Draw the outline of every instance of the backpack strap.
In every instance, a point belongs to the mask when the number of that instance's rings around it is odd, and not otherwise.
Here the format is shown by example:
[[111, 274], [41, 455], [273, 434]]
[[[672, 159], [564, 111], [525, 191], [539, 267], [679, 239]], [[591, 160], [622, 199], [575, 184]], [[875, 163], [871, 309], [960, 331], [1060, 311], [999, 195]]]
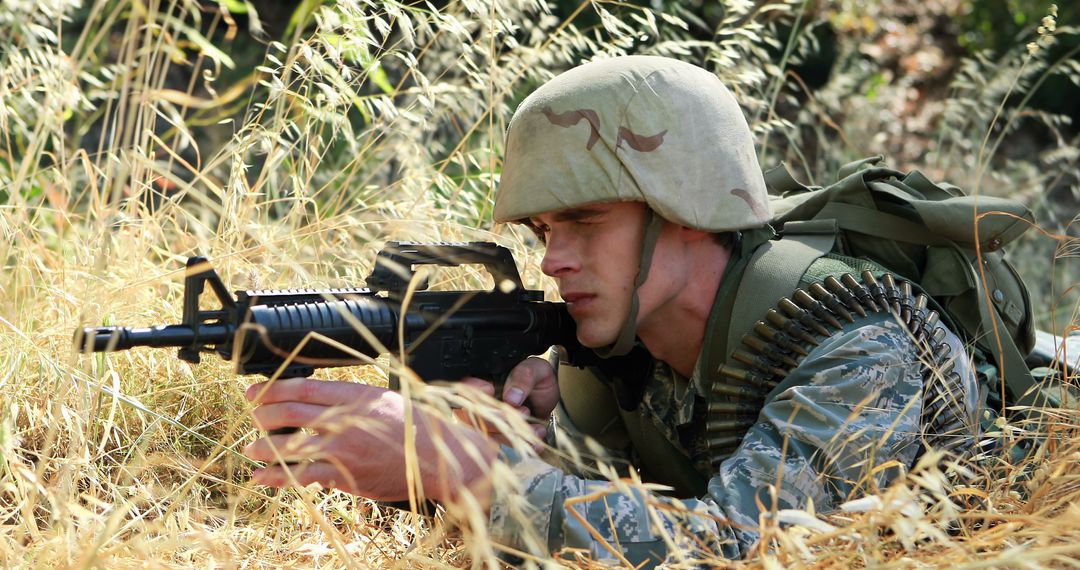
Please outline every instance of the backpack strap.
[[895, 239], [926, 246], [940, 246], [951, 245], [949, 241], [928, 232], [925, 226], [876, 209], [840, 202], [829, 202], [821, 208], [815, 219], [833, 219], [840, 228], [887, 239]]
[[838, 171], [838, 178], [843, 179], [861, 170], [866, 167], [872, 167], [884, 160], [884, 155], [879, 154], [848, 163], [840, 167]]
[[566, 364], [559, 364], [557, 377], [559, 385], [561, 410], [571, 422], [575, 430], [596, 440], [603, 446], [618, 450], [625, 449], [629, 441], [621, 423], [616, 396], [610, 382], [600, 378], [596, 370], [591, 368], [579, 368]]
[[769, 241], [757, 248], [750, 260], [739, 284], [725, 334], [715, 334], [709, 341], [707, 360], [710, 366], [707, 372], [714, 377], [719, 367], [727, 362], [731, 352], [730, 348], [749, 331], [760, 318], [783, 297], [789, 294], [797, 288], [802, 277], [815, 261], [833, 249], [838, 228], [835, 220], [825, 219], [785, 223], [782, 239]]
[[773, 192], [780, 195], [790, 192], [805, 192], [809, 189], [794, 178], [788, 169], [786, 164], [782, 162], [778, 165], [762, 173], [767, 187]]
[[631, 444], [636, 451], [647, 482], [658, 482], [673, 487], [674, 496], [685, 497], [703, 496], [707, 491], [707, 479], [683, 452], [676, 447], [651, 420], [640, 413], [640, 408], [629, 409], [618, 404], [615, 380], [598, 367], [584, 369], [560, 365], [558, 374], [562, 409], [576, 431], [595, 439], [602, 445], [614, 449], [624, 449]]
[[[1013, 338], [1008, 334], [1006, 326], [998, 312], [992, 309], [989, 292], [974, 266], [968, 263], [956, 264], [968, 273], [968, 279], [974, 283], [976, 303], [979, 315], [979, 332], [984, 338], [976, 339], [976, 343], [982, 345], [998, 365], [1003, 384], [1012, 391], [1018, 405], [1038, 407], [1047, 405], [1047, 395], [1041, 390], [1030, 370], [1023, 355]], [[965, 254], [955, 245], [951, 245], [956, 255], [963, 259]]]
[[619, 407], [627, 433], [635, 447], [642, 462], [642, 466], [650, 480], [659, 481], [672, 487], [676, 497], [701, 497], [707, 492], [708, 478], [702, 475], [688, 457], [673, 444], [650, 419], [637, 411], [630, 411]]

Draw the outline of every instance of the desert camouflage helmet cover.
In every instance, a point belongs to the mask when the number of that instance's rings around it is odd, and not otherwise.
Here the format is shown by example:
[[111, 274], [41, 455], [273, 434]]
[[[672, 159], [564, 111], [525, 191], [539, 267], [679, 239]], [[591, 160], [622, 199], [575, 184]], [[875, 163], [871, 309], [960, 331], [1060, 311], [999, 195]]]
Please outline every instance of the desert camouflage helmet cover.
[[665, 57], [629, 56], [589, 63], [567, 71], [540, 87], [522, 102], [510, 123], [503, 172], [494, 212], [496, 222], [509, 222], [540, 214], [599, 202], [644, 201], [664, 219], [695, 229], [717, 232], [763, 226], [773, 216], [749, 128], [735, 99], [716, 76], [697, 66]]

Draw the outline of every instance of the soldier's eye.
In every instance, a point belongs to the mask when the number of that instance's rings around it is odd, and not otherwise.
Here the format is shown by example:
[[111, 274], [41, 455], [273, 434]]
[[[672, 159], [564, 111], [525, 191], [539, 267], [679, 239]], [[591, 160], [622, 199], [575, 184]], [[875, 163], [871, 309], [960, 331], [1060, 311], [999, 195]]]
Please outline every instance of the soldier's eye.
[[538, 224], [528, 220], [525, 224], [535, 235], [540, 243], [546, 245], [547, 241], [547, 235], [550, 231], [550, 227], [544, 224]]

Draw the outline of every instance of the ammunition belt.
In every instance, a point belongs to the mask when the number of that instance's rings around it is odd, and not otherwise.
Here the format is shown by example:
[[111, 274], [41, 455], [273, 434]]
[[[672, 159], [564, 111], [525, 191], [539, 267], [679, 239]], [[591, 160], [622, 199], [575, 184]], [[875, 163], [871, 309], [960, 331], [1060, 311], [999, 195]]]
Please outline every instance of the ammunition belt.
[[768, 393], [782, 381], [821, 340], [834, 334], [846, 325], [876, 313], [889, 313], [902, 322], [919, 351], [923, 368], [923, 410], [921, 418], [925, 445], [956, 452], [961, 445], [973, 443], [964, 403], [964, 387], [945, 339], [946, 331], [939, 323], [939, 314], [928, 307], [928, 297], [923, 294], [914, 294], [910, 283], [886, 274], [878, 281], [871, 271], [863, 271], [860, 281], [851, 274], [827, 278], [780, 300], [775, 308], [768, 311], [764, 320], [758, 321], [730, 356], [734, 362], [720, 367], [721, 378], [712, 383], [706, 425], [708, 449], [714, 466], [733, 453], [750, 427], [755, 423]]

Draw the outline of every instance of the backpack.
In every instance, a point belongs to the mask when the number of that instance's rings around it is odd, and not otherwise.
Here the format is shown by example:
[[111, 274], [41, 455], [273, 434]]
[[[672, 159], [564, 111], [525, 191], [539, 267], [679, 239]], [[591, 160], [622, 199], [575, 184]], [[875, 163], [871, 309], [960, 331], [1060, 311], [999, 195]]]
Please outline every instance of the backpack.
[[[1006, 258], [1003, 248], [1035, 224], [1031, 210], [1016, 201], [990, 196], [967, 196], [958, 186], [933, 182], [917, 170], [906, 174], [876, 165], [884, 158], [879, 155], [844, 165], [839, 172], [838, 181], [826, 187], [809, 187], [798, 182], [782, 164], [764, 173], [775, 215], [773, 226], [790, 243], [809, 243], [819, 254], [829, 252], [873, 261], [917, 285], [936, 302], [938, 310], [951, 329], [972, 345], [978, 368], [989, 386], [991, 401], [1000, 405], [1046, 405], [1046, 394], [1040, 391], [1024, 358], [1036, 344], [1031, 302], [1024, 282]], [[775, 258], [790, 268], [785, 283], [776, 285], [781, 289], [797, 282], [794, 272], [804, 270], [812, 261], [810, 252], [780, 254]]]

